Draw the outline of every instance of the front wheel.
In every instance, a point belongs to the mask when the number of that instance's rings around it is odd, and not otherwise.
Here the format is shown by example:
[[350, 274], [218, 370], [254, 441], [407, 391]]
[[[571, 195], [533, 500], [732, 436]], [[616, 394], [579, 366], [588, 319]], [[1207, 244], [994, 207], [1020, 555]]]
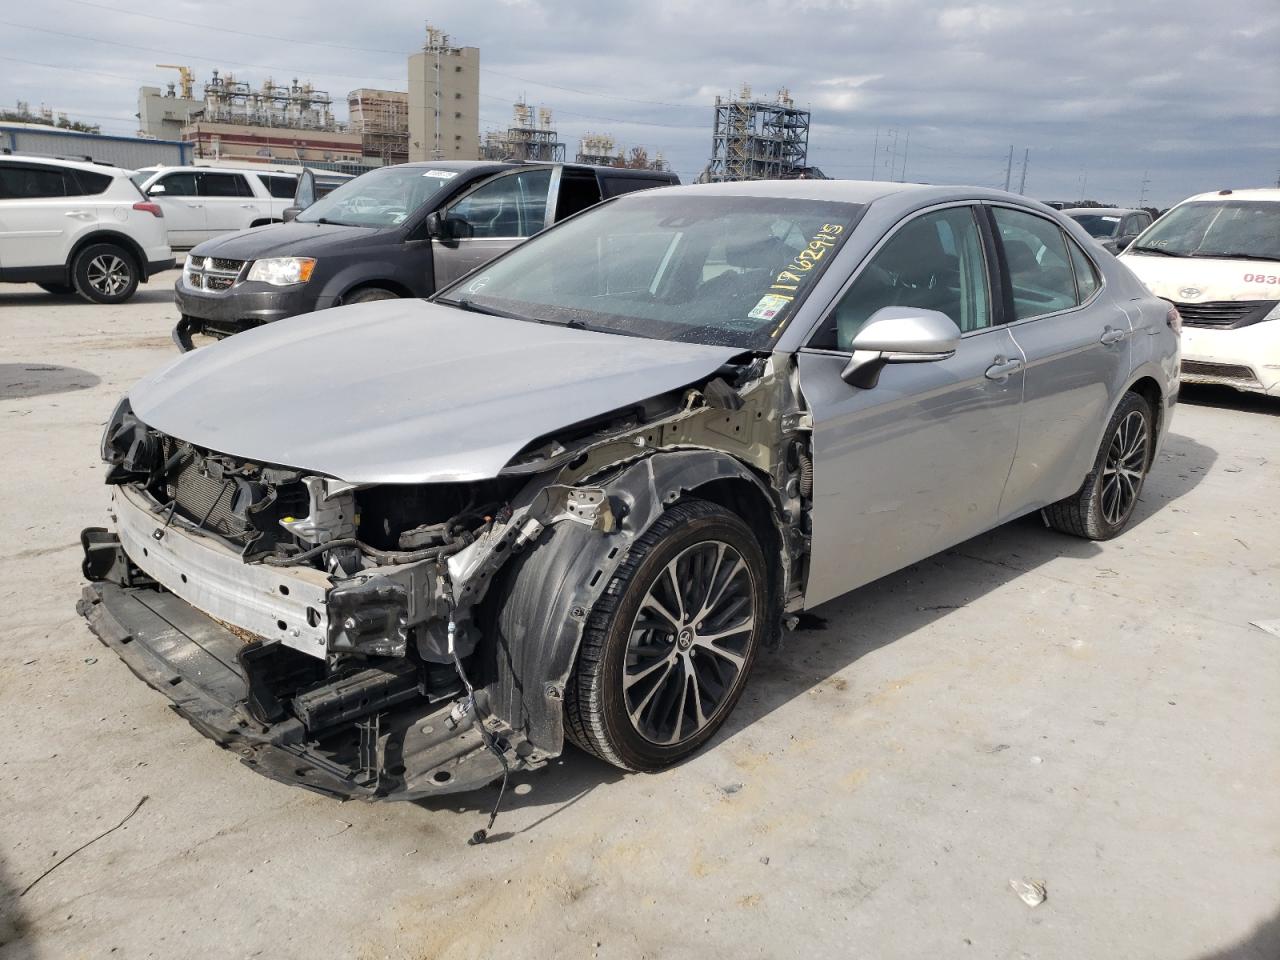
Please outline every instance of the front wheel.
[[736, 704], [769, 625], [768, 568], [761, 548], [746, 523], [723, 507], [704, 501], [688, 501], [669, 508], [637, 541], [588, 618], [576, 667], [565, 692], [566, 730], [573, 743], [603, 759], [627, 770], [654, 771], [672, 764], [697, 750], [716, 732]]
[[398, 298], [398, 294], [384, 288], [370, 287], [356, 291], [343, 299], [343, 305], [350, 305]]
[[1153, 415], [1147, 400], [1133, 393], [1126, 393], [1108, 424], [1094, 467], [1077, 493], [1046, 508], [1044, 512], [1047, 522], [1055, 529], [1091, 540], [1108, 540], [1122, 532], [1131, 520], [1149, 469], [1154, 445]]
[[118, 304], [127, 300], [135, 293], [139, 280], [138, 268], [132, 256], [119, 245], [108, 243], [88, 245], [77, 254], [72, 265], [72, 275], [77, 292], [86, 299], [100, 304]]

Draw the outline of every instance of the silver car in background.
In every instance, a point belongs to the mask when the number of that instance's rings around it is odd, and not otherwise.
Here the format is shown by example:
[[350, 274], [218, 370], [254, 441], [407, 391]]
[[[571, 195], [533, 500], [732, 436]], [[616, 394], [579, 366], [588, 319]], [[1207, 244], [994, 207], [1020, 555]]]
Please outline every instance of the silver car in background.
[[268, 776], [341, 797], [408, 799], [479, 787], [516, 768], [535, 768], [561, 752], [566, 739], [625, 770], [659, 770], [704, 745], [733, 709], [757, 654], [803, 611], [1034, 510], [1060, 531], [1099, 540], [1118, 535], [1132, 519], [1145, 476], [1168, 429], [1178, 386], [1179, 318], [1071, 220], [1035, 202], [997, 191], [866, 182], [787, 181], [677, 187], [627, 195], [568, 220], [460, 280], [433, 300], [366, 303], [283, 321], [178, 358], [133, 388], [111, 417], [103, 442], [116, 525], [84, 532], [86, 588], [80, 608], [98, 635], [198, 728]]

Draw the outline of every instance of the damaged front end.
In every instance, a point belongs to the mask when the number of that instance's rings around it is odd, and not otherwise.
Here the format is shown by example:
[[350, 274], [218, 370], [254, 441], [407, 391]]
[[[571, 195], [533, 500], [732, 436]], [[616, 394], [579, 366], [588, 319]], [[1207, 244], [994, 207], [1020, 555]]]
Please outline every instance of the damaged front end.
[[[479, 788], [512, 770], [538, 768], [563, 748], [562, 699], [587, 616], [637, 536], [669, 505], [690, 494], [723, 500], [748, 517], [775, 559], [777, 622], [798, 605], [808, 539], [808, 428], [791, 365], [782, 358], [744, 356], [703, 382], [533, 440], [495, 477], [457, 482], [360, 484], [217, 453], [153, 430], [123, 401], [108, 424], [102, 450], [112, 491], [113, 529], [91, 528], [83, 533], [85, 587], [79, 607], [96, 634], [196, 727], [264, 775], [337, 797], [412, 799]], [[505, 588], [512, 564], [539, 562], [544, 597], [511, 597]], [[497, 618], [499, 605], [522, 603], [520, 616]]]

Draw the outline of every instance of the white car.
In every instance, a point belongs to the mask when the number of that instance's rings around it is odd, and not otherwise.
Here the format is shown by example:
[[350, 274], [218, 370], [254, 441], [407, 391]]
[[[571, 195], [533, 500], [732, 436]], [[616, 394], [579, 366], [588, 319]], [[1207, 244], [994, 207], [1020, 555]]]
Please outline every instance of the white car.
[[174, 258], [167, 241], [163, 210], [140, 193], [126, 170], [98, 164], [24, 155], [0, 155], [0, 282], [35, 283], [53, 294], [78, 293], [89, 301], [111, 304], [125, 301], [153, 274], [174, 267]]
[[[292, 206], [298, 179], [298, 171], [217, 167], [174, 166], [140, 168], [133, 176], [134, 181], [142, 192], [165, 211], [169, 242], [174, 249], [187, 250], [206, 240], [224, 234], [284, 221], [284, 210]], [[318, 192], [322, 194], [349, 176], [339, 174], [326, 174], [317, 178]]]
[[1246, 391], [1280, 396], [1280, 189], [1227, 190], [1193, 196], [1175, 206], [1135, 240], [1120, 258], [1154, 294], [1174, 303], [1183, 319], [1181, 378], [1187, 382], [1222, 384]]

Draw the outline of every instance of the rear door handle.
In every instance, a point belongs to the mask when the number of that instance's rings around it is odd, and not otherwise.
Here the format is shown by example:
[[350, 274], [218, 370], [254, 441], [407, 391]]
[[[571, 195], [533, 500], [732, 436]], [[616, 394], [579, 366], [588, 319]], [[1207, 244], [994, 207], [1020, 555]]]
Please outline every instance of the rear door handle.
[[194, 203], [187, 203], [186, 205], [190, 208], [197, 209], [202, 208], [204, 204]]
[[249, 204], [240, 204], [241, 208], [257, 211], [258, 207], [254, 204]]
[[1111, 345], [1119, 342], [1125, 339], [1128, 334], [1123, 330], [1107, 326], [1098, 341], [1105, 345]]
[[64, 216], [68, 217], [84, 219], [88, 219], [92, 217], [92, 215], [89, 211], [81, 210], [72, 210], [64, 212]]
[[1022, 366], [1022, 360], [1018, 358], [1006, 358], [997, 356], [994, 363], [986, 369], [985, 374], [986, 378], [999, 382], [1004, 382]]

